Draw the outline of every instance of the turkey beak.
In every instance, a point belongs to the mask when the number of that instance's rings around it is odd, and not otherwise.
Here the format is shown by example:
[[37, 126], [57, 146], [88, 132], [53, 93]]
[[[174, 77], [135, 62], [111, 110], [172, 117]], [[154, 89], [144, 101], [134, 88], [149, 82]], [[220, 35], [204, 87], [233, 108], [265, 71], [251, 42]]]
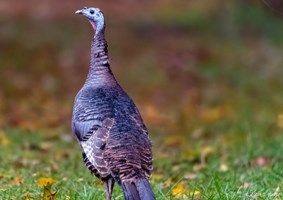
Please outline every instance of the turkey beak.
[[77, 14], [82, 14], [83, 13], [82, 10], [78, 10], [74, 13]]

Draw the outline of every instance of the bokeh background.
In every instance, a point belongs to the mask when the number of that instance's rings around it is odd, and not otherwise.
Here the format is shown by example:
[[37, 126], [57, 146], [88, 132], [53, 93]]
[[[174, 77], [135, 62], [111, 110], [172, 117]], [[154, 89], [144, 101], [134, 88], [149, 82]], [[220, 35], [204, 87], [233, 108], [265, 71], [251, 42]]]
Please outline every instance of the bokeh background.
[[[99, 7], [104, 10], [107, 21], [107, 35], [113, 71], [121, 84], [137, 103], [149, 127], [167, 130], [176, 129], [175, 133], [186, 130], [193, 120], [204, 115], [203, 110], [221, 107], [228, 116], [237, 98], [251, 97], [256, 104], [267, 100], [269, 104], [279, 103], [278, 92], [267, 96], [264, 91], [270, 87], [281, 87], [283, 31], [282, 16], [272, 10], [261, 1], [216, 1], [210, 2], [200, 1], [196, 2], [190, 1], [122, 1], [118, 3], [109, 2], [69, 1], [51, 1], [41, 2], [29, 0], [27, 1], [0, 1], [1, 20], [0, 39], [1, 52], [0, 63], [1, 70], [0, 77], [0, 123], [2, 127], [15, 127], [23, 129], [46, 129], [62, 127], [69, 131], [73, 98], [84, 82], [89, 65], [90, 43], [93, 36], [93, 31], [86, 20], [73, 12], [85, 5]], [[254, 111], [260, 112], [260, 108]]]
[[[250, 149], [249, 156], [243, 163], [257, 163], [259, 158], [270, 164], [269, 154], [262, 154], [265, 150], [264, 142], [279, 137], [283, 123], [283, 105], [282, 101], [283, 93], [283, 5], [282, 1], [237, 0], [191, 1], [171, 0], [139, 1], [126, 0], [118, 1], [69, 1], [0, 0], [0, 123], [3, 145], [6, 138], [12, 143], [25, 134], [40, 132], [47, 135], [71, 135], [71, 115], [74, 96], [83, 84], [88, 70], [90, 49], [90, 43], [93, 36], [93, 32], [87, 20], [73, 13], [84, 6], [100, 7], [106, 15], [107, 25], [106, 33], [112, 70], [121, 85], [134, 100], [139, 108], [153, 140], [156, 157], [156, 180], [161, 180], [166, 170], [173, 172], [166, 175], [172, 177], [172, 173], [182, 177], [186, 174], [189, 180], [198, 177], [198, 173], [188, 173], [187, 165], [204, 164], [208, 154], [225, 159], [229, 158], [229, 151], [236, 152], [239, 145], [244, 144]], [[255, 137], [263, 144], [256, 147], [248, 147]], [[165, 160], [172, 157], [171, 167], [166, 167]], [[17, 131], [16, 136], [9, 138], [10, 130]], [[223, 164], [220, 159], [216, 166]], [[246, 156], [243, 149], [243, 159]], [[230, 145], [235, 146], [229, 150]], [[73, 146], [77, 145], [74, 140]]]

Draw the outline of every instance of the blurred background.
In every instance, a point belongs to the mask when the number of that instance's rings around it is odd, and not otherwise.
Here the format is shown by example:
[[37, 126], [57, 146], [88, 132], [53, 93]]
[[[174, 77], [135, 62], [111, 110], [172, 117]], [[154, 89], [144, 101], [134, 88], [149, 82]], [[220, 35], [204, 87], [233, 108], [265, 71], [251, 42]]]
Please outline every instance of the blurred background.
[[[152, 180], [156, 194], [161, 194], [157, 199], [163, 199], [172, 192], [173, 198], [182, 197], [179, 193], [188, 195], [195, 194], [207, 195], [204, 199], [213, 196], [218, 200], [222, 194], [232, 200], [235, 194], [240, 199], [253, 199], [245, 195], [266, 194], [262, 199], [277, 197], [282, 186], [282, 160], [283, 96], [283, 1], [275, 0], [186, 1], [180, 0], [171, 0], [139, 1], [135, 0], [107, 1], [76, 1], [0, 0], [0, 165], [0, 190], [9, 196], [19, 193], [26, 199], [32, 196], [37, 199], [40, 190], [31, 190], [40, 177], [54, 177], [61, 181], [58, 184], [60, 199], [70, 199], [71, 193], [79, 195], [78, 199], [88, 199], [83, 192], [87, 186], [93, 193], [93, 179], [82, 164], [79, 146], [71, 135], [71, 115], [74, 97], [84, 83], [88, 70], [90, 54], [90, 44], [94, 33], [87, 19], [73, 13], [84, 6], [101, 8], [105, 12], [107, 27], [106, 32], [112, 69], [119, 82], [136, 103], [150, 132], [153, 141], [154, 159], [154, 173]], [[104, 187], [97, 181], [99, 197]]]
[[[95, 1], [51, 1], [41, 2], [34, 0], [22, 1], [0, 1], [0, 88], [0, 127], [13, 127], [30, 130], [43, 129], [64, 129], [70, 131], [70, 123], [73, 98], [84, 82], [88, 70], [90, 47], [93, 32], [87, 21], [80, 16], [75, 15], [74, 11], [84, 6], [98, 6], [105, 12], [107, 23], [107, 33], [112, 68], [119, 82], [136, 102], [150, 128], [174, 133], [187, 132], [195, 121], [204, 120], [212, 121], [232, 116], [235, 110], [242, 112], [236, 104], [243, 103], [246, 109], [253, 109], [253, 113], [260, 116], [260, 112], [270, 106], [281, 108], [282, 70], [283, 56], [282, 58], [283, 33], [282, 10], [283, 4], [278, 1], [215, 1], [211, 2], [201, 1], [182, 1], [164, 0], [144, 2], [125, 0], [118, 3]], [[277, 12], [265, 4], [270, 3]]]

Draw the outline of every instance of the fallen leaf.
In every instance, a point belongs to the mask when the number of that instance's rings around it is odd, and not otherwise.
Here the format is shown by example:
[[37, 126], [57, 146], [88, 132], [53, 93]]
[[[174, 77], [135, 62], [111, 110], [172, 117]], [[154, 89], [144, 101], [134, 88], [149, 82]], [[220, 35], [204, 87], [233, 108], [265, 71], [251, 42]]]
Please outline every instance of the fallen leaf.
[[193, 180], [191, 179], [196, 179], [198, 176], [198, 174], [194, 173], [187, 173], [184, 175], [184, 179]]
[[215, 148], [210, 146], [204, 146], [203, 148], [202, 146], [201, 153], [201, 154], [205, 155], [212, 154], [216, 152]]
[[223, 172], [227, 172], [229, 168], [228, 169], [228, 165], [224, 163], [221, 163], [219, 167], [219, 171]]
[[283, 128], [283, 114], [279, 114], [277, 118], [277, 125], [279, 128]]
[[41, 162], [38, 160], [31, 160], [24, 158], [19, 158], [13, 162], [13, 166], [16, 168], [29, 167], [31, 167], [36, 165]]
[[162, 174], [158, 174], [156, 173], [152, 175], [151, 179], [156, 180], [160, 180], [165, 176]]
[[145, 104], [143, 111], [143, 115], [150, 123], [154, 124], [158, 124], [162, 122], [163, 115], [161, 113], [157, 108], [157, 106], [149, 104], [147, 104], [146, 106]]
[[182, 183], [178, 184], [172, 189], [172, 194], [174, 197], [181, 198], [187, 198], [186, 192], [187, 192], [186, 188], [185, 187]]
[[250, 162], [252, 167], [264, 167], [271, 164], [272, 160], [271, 158], [262, 156], [260, 156]]
[[208, 155], [213, 154], [217, 151], [216, 150], [214, 147], [208, 146], [204, 146], [206, 147], [202, 147], [201, 150], [201, 163], [204, 165], [206, 162], [206, 158], [207, 160]]
[[22, 195], [22, 199], [27, 200], [31, 200], [33, 198], [29, 198], [30, 194], [29, 196], [29, 192], [26, 192], [26, 193]]
[[247, 182], [245, 182], [239, 187], [245, 189], [249, 187], [251, 185]]
[[164, 188], [169, 188], [172, 184], [172, 178], [169, 178], [165, 180], [163, 186], [164, 184]]
[[196, 139], [200, 138], [204, 135], [204, 131], [203, 128], [198, 128], [194, 130], [193, 130], [191, 134], [192, 136], [192, 138]]
[[197, 190], [193, 190], [195, 191], [192, 191], [188, 194], [191, 196], [196, 196], [201, 194], [201, 192]]
[[68, 159], [70, 156], [68, 152], [62, 151], [61, 152], [57, 152], [55, 155], [55, 159], [59, 161], [63, 160], [64, 159]]
[[179, 136], [168, 136], [170, 137], [166, 137], [164, 140], [164, 144], [168, 146], [180, 146], [184, 144], [185, 142], [183, 138]]
[[266, 165], [267, 161], [264, 157], [258, 157], [255, 161], [257, 162], [255, 163], [259, 166], [263, 166]]
[[16, 177], [15, 177], [13, 181], [14, 183], [14, 185], [19, 186], [23, 184], [23, 178], [19, 176], [18, 176]]
[[211, 108], [209, 108], [203, 109], [200, 115], [200, 116], [203, 121], [210, 122], [218, 121], [219, 120], [227, 117], [231, 115], [232, 114], [232, 110], [230, 106], [226, 105], [217, 107]]
[[43, 187], [43, 195], [41, 196], [41, 200], [55, 200], [55, 198], [56, 192], [52, 192], [52, 186], [56, 181], [55, 179], [51, 178], [42, 178], [38, 179], [38, 183], [37, 181], [38, 186]]
[[202, 193], [198, 190], [195, 190], [191, 191], [187, 190], [183, 182], [182, 182], [178, 184], [172, 189], [172, 196], [176, 197], [177, 198], [188, 199], [188, 196], [196, 196], [201, 194]]
[[183, 155], [184, 159], [191, 161], [199, 161], [200, 157], [200, 152], [198, 150], [190, 149], [182, 152], [182, 157]]
[[55, 182], [56, 184], [56, 180], [52, 178], [48, 178], [42, 177], [43, 178], [39, 178], [37, 182], [37, 185], [41, 187], [50, 186], [54, 184]]
[[175, 165], [172, 167], [172, 171], [175, 172], [176, 172], [180, 170], [180, 166], [179, 165]]
[[6, 136], [4, 132], [5, 131], [0, 131], [0, 142], [1, 146], [6, 146], [10, 144], [10, 141]]
[[52, 145], [52, 143], [50, 142], [43, 142], [39, 144], [39, 148], [41, 151], [46, 153], [47, 152], [51, 149]]
[[207, 166], [206, 164], [196, 164], [194, 165], [193, 166], [193, 171], [197, 172], [208, 167]]
[[2, 173], [0, 173], [0, 179], [5, 179], [10, 177], [6, 174]]
[[273, 194], [271, 195], [276, 196], [279, 194], [280, 189], [279, 185], [275, 190]]
[[37, 122], [34, 118], [34, 120], [22, 120], [18, 125], [18, 127], [24, 130], [28, 130], [33, 131], [37, 128]]
[[51, 186], [49, 187], [44, 187], [43, 197], [42, 195], [41, 199], [44, 200], [55, 200], [55, 198], [56, 192], [51, 192]]

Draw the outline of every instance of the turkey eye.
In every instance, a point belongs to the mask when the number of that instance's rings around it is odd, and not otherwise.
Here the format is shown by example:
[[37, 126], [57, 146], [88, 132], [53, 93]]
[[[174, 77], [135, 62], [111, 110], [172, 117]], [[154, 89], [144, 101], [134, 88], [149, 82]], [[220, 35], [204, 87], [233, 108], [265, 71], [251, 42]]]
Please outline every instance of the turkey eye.
[[94, 14], [94, 10], [90, 10], [90, 14]]

